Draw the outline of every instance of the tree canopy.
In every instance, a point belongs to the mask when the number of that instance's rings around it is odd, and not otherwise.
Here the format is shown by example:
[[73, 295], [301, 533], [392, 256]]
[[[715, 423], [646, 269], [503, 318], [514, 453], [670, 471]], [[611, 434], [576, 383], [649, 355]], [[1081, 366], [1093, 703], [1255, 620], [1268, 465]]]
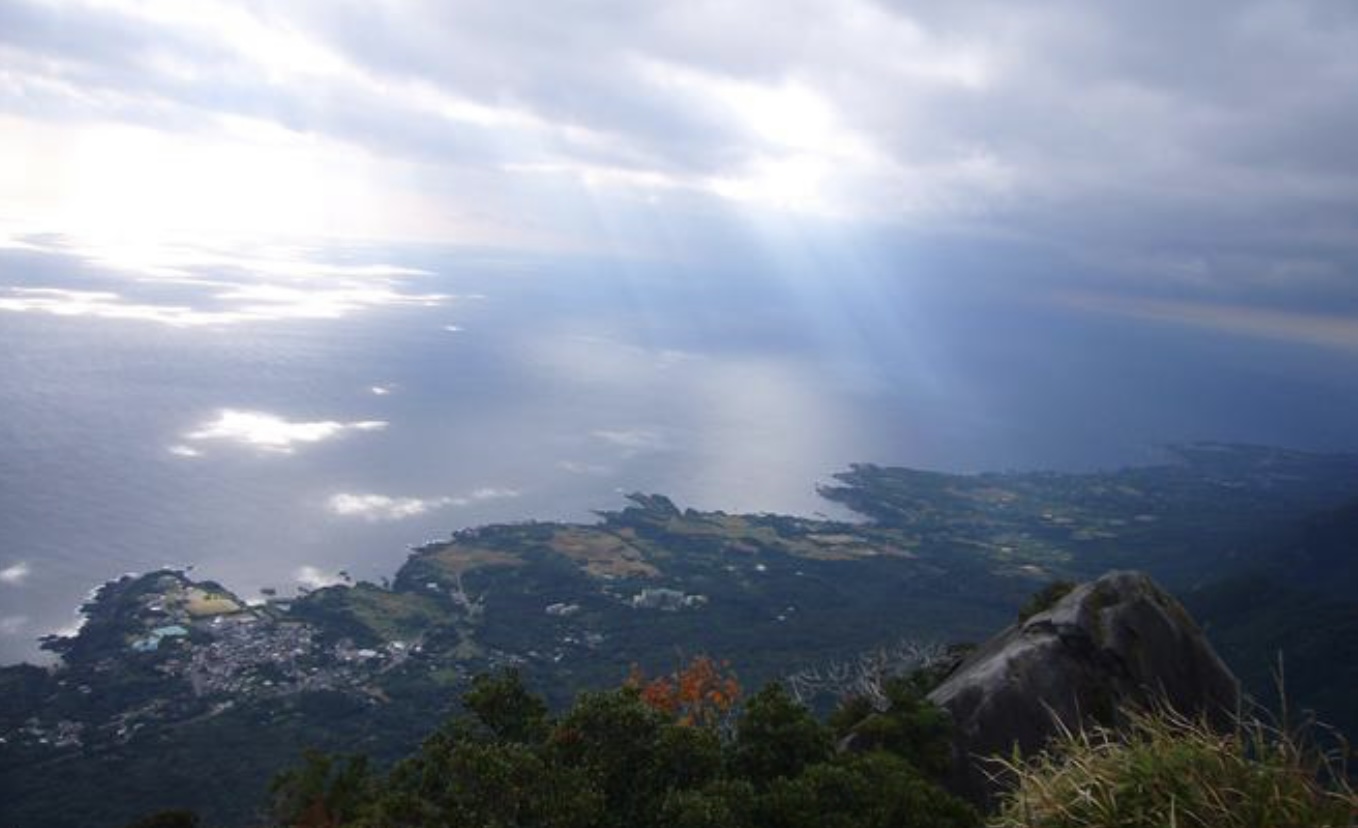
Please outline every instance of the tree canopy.
[[571, 708], [555, 718], [513, 670], [477, 678], [464, 697], [465, 713], [443, 724], [419, 749], [384, 773], [373, 772], [361, 758], [307, 754], [302, 764], [280, 776], [273, 785], [275, 824], [303, 828], [443, 828], [448, 825], [493, 828], [562, 828], [656, 826], [660, 828], [797, 828], [817, 826], [964, 828], [981, 824], [977, 813], [933, 782], [940, 756], [946, 757], [947, 733], [938, 714], [904, 683], [894, 688], [889, 710], [839, 717], [841, 728], [862, 728], [874, 734], [851, 750], [836, 750], [836, 740], [846, 735], [821, 722], [774, 683], [743, 700], [740, 686], [726, 666], [701, 656], [670, 675], [647, 680], [636, 671], [628, 682], [615, 690], [582, 694]]

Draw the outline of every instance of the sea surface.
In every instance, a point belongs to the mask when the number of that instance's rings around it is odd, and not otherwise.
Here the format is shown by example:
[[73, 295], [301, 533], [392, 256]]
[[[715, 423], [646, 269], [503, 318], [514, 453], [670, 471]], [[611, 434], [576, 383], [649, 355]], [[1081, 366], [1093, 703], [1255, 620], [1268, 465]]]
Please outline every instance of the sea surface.
[[1105, 468], [1158, 461], [1166, 443], [1205, 439], [1327, 450], [1358, 449], [1358, 354], [1354, 350], [1096, 311], [1056, 290], [1027, 290], [876, 265], [846, 272], [833, 263], [744, 260], [701, 266], [638, 258], [526, 255], [428, 248], [102, 250], [54, 237], [33, 237], [0, 247], [0, 661], [40, 660], [36, 637], [72, 627], [82, 596], [110, 576], [167, 565], [188, 566], [249, 598], [352, 578], [379, 580], [394, 573], [410, 546], [479, 523], [536, 519], [590, 520], [594, 511], [619, 508], [627, 491], [661, 492], [692, 508], [848, 516], [817, 496], [815, 487], [854, 461], [954, 471]]

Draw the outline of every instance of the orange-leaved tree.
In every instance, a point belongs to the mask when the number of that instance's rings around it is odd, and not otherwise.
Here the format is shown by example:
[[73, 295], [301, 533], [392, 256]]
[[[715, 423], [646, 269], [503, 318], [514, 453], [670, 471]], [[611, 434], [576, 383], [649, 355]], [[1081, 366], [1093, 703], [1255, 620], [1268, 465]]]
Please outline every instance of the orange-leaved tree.
[[719, 662], [706, 655], [699, 655], [669, 674], [656, 677], [648, 680], [640, 667], [634, 664], [625, 685], [638, 689], [642, 701], [651, 708], [676, 718], [680, 724], [688, 726], [714, 727], [722, 723], [740, 700], [742, 689], [728, 661]]

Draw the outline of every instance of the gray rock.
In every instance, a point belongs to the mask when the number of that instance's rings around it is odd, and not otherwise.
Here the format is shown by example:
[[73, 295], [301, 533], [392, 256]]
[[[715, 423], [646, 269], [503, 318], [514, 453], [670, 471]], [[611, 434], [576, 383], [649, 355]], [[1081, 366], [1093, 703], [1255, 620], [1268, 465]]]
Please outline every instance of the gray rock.
[[1114, 726], [1123, 708], [1160, 702], [1185, 715], [1205, 715], [1225, 725], [1238, 709], [1240, 685], [1180, 603], [1140, 572], [1112, 572], [1093, 582], [1080, 585], [1047, 610], [1009, 628], [976, 650], [928, 697], [949, 712], [954, 720], [956, 771], [949, 787], [980, 805], [988, 804], [1003, 782], [991, 779], [976, 756], [1010, 755], [1016, 749], [1025, 756], [1039, 750], [1062, 725], [1072, 728], [1091, 720]]

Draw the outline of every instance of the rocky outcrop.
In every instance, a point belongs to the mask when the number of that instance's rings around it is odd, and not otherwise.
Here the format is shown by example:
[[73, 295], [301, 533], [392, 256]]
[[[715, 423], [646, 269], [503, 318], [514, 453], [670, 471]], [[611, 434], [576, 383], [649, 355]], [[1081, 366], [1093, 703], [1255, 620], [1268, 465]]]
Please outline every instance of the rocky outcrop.
[[929, 697], [950, 713], [954, 722], [955, 778], [951, 782], [955, 791], [983, 805], [993, 796], [999, 783], [990, 779], [978, 756], [1010, 755], [1015, 747], [1025, 755], [1040, 749], [1061, 725], [1073, 728], [1089, 720], [1115, 725], [1119, 711], [1129, 706], [1161, 702], [1186, 715], [1204, 714], [1224, 722], [1238, 709], [1239, 684], [1179, 602], [1140, 572], [1114, 572], [1077, 587], [1051, 607], [1007, 629], [972, 653]]

